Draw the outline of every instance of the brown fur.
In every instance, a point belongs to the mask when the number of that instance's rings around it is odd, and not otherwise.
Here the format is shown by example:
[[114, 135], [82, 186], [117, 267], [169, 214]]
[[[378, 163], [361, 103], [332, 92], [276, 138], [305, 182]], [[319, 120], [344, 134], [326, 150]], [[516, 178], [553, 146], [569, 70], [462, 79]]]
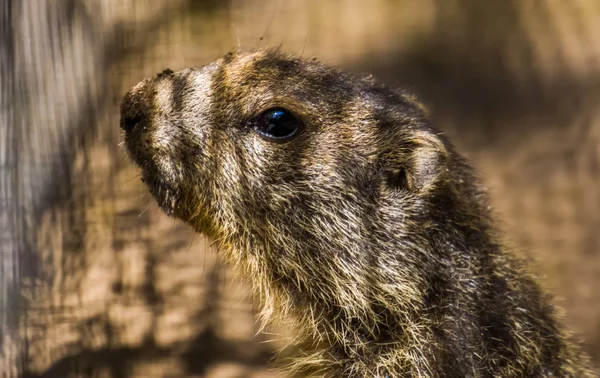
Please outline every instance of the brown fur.
[[[315, 62], [309, 62], [271, 52], [230, 55], [204, 68], [162, 73], [137, 85], [123, 100], [121, 125], [126, 131], [126, 145], [131, 157], [142, 169], [143, 177], [162, 208], [215, 240], [228, 257], [249, 275], [263, 303], [263, 320], [277, 318], [290, 324], [301, 346], [292, 367], [322, 377], [593, 377], [588, 361], [557, 322], [551, 301], [524, 267], [524, 263], [505, 249], [494, 228], [487, 202], [470, 169], [451, 144], [431, 126], [424, 108], [409, 94], [392, 91], [370, 79], [357, 78]], [[305, 124], [301, 133], [290, 141], [275, 144], [256, 135], [250, 120], [271, 107], [286, 108]]]

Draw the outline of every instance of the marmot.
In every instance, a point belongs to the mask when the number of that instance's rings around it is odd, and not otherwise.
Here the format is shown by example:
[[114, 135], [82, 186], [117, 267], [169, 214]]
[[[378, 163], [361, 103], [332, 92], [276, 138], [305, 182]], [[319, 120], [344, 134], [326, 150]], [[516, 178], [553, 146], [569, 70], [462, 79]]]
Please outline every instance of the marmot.
[[293, 366], [316, 377], [594, 377], [589, 361], [558, 322], [551, 301], [519, 258], [508, 252], [495, 229], [485, 196], [469, 166], [448, 140], [431, 125], [424, 107], [408, 92], [391, 90], [369, 77], [354, 76], [313, 61], [306, 61], [271, 50], [252, 53], [231, 53], [210, 65], [175, 72], [167, 70], [136, 85], [122, 100], [121, 119], [127, 149], [161, 208], [214, 239], [230, 260], [248, 275], [263, 303], [263, 319], [275, 317], [291, 323], [301, 345]]

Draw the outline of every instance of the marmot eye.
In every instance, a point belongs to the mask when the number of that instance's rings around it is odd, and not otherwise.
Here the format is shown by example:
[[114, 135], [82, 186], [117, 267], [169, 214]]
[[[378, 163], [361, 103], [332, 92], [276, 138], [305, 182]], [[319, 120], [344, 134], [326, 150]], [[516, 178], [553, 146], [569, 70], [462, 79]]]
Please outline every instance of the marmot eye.
[[297, 135], [303, 124], [287, 110], [280, 108], [273, 108], [264, 112], [253, 121], [254, 130], [262, 137], [271, 141], [280, 142], [288, 140]]

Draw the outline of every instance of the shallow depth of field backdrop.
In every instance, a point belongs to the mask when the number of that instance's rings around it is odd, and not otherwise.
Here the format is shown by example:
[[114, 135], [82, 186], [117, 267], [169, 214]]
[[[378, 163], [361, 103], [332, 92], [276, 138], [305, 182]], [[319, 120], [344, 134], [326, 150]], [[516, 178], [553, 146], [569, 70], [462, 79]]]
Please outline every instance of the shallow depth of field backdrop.
[[177, 69], [205, 64], [229, 52], [273, 46], [360, 73], [372, 73], [390, 86], [408, 85], [431, 109], [437, 123], [470, 159], [489, 188], [494, 208], [516, 250], [536, 259], [536, 269], [567, 314], [564, 320], [581, 336], [596, 365], [600, 368], [600, 3], [596, 0], [211, 0], [98, 0], [92, 1], [4, 0], [0, 6], [0, 317], [0, 377], [10, 377], [141, 377], [285, 377], [279, 372], [268, 369], [268, 362], [286, 342], [276, 334], [258, 334], [254, 307], [244, 278], [236, 277], [202, 236], [160, 212], [120, 146], [118, 102], [133, 84], [165, 68]]

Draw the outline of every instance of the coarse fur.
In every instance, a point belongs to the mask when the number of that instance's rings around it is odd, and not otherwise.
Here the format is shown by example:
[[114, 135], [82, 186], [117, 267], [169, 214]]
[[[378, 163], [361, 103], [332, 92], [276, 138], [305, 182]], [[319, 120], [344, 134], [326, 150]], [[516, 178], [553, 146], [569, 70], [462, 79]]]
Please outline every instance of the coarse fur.
[[[231, 54], [205, 67], [174, 72], [168, 70], [135, 86], [123, 99], [121, 125], [126, 131], [126, 147], [133, 160], [141, 167], [144, 180], [162, 208], [215, 240], [227, 257], [248, 274], [263, 304], [262, 319], [278, 319], [291, 325], [300, 346], [292, 367], [316, 377], [594, 377], [586, 358], [557, 321], [554, 307], [521, 259], [509, 253], [496, 232], [485, 196], [470, 168], [448, 140], [431, 126], [426, 111], [410, 94], [389, 89], [369, 78], [355, 77], [313, 61], [306, 61], [271, 51]], [[272, 107], [286, 108], [305, 125], [296, 138], [280, 144], [267, 140], [254, 132], [250, 120]]]

